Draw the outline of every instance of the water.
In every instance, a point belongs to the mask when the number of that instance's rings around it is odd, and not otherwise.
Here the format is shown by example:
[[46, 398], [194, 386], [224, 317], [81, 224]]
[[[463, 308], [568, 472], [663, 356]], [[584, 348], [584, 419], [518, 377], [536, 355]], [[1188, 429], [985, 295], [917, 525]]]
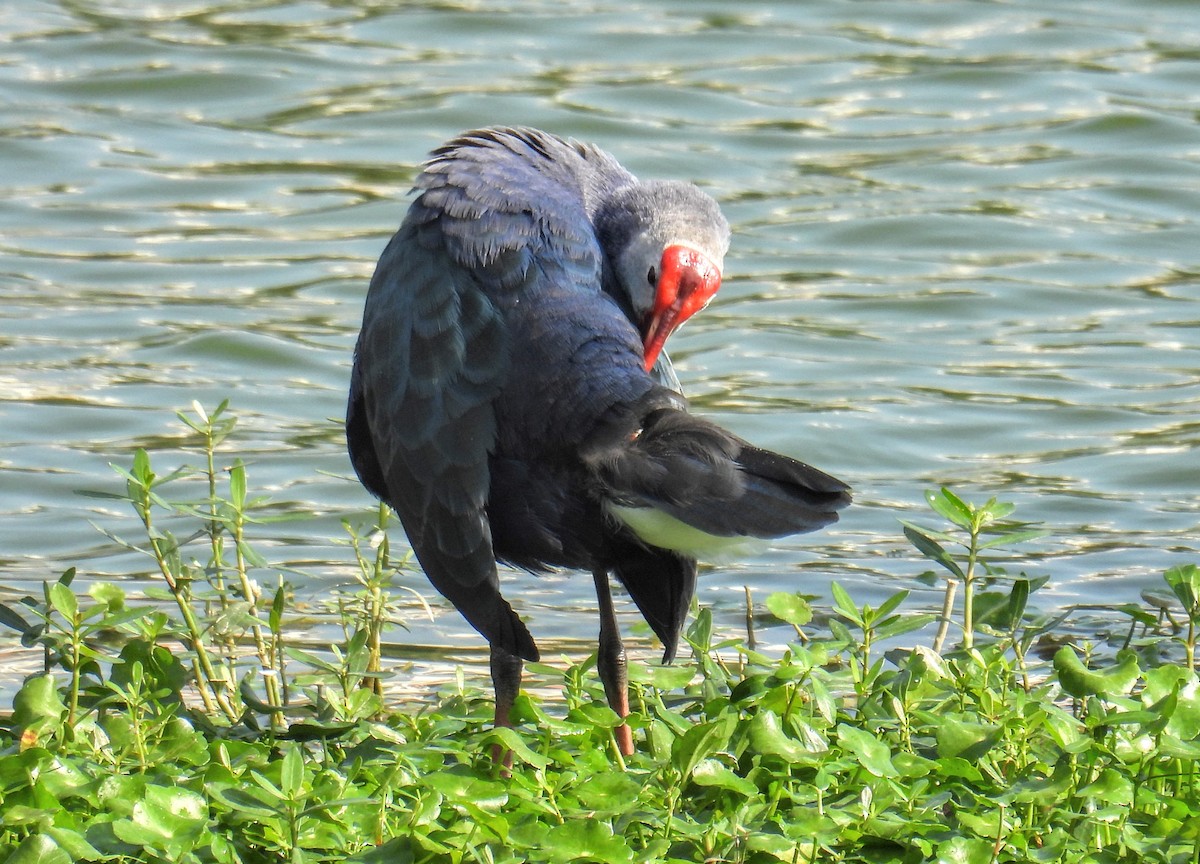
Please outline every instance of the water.
[[[146, 561], [123, 552], [88, 522], [136, 537], [131, 515], [75, 490], [120, 488], [107, 463], [129, 464], [133, 447], [173, 448], [184, 441], [173, 411], [230, 398], [241, 422], [234, 446], [278, 510], [316, 513], [315, 520], [263, 527], [255, 536], [270, 559], [292, 567], [300, 600], [313, 602], [352, 572], [340, 520], [366, 521], [372, 503], [350, 475], [339, 425], [361, 305], [373, 262], [404, 213], [407, 189], [424, 153], [457, 131], [491, 123], [529, 124], [602, 144], [640, 176], [695, 179], [720, 200], [736, 232], [719, 300], [673, 339], [672, 356], [698, 409], [757, 443], [802, 457], [852, 482], [858, 501], [836, 528], [706, 572], [700, 590], [727, 636], [740, 633], [742, 591], [804, 590], [827, 597], [831, 578], [873, 604], [902, 586], [915, 589], [909, 608], [936, 607], [938, 593], [912, 581], [927, 568], [903, 542], [897, 518], [926, 519], [922, 492], [943, 483], [978, 501], [995, 494], [1055, 530], [1021, 565], [1052, 580], [1036, 599], [1045, 610], [1082, 601], [1135, 602], [1167, 566], [1197, 560], [1200, 406], [1200, 22], [1191, 3], [1066, 2], [565, 3], [186, 2], [28, 2], [0, 13], [0, 596], [9, 603], [75, 564], [86, 578], [123, 578], [137, 591]], [[508, 591], [543, 646], [584, 647], [596, 631], [589, 578], [504, 576]], [[482, 642], [453, 612], [426, 622], [412, 604], [409, 630], [390, 633], [398, 657], [409, 644], [443, 646], [456, 656]], [[163, 455], [162, 470], [196, 456]]]

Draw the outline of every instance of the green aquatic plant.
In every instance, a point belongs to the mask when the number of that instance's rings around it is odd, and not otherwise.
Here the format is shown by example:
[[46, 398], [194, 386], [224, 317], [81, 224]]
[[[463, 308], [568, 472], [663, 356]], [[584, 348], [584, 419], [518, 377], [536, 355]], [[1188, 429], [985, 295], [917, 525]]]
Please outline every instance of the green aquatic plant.
[[[561, 695], [543, 700], [526, 692], [513, 707], [514, 728], [493, 729], [488, 698], [458, 675], [433, 699], [387, 707], [380, 660], [395, 567], [387, 539], [387, 512], [375, 511], [345, 541], [360, 570], [356, 585], [330, 608], [346, 639], [328, 655], [287, 644], [294, 611], [283, 583], [265, 599], [246, 594], [242, 579], [274, 571], [254, 552], [249, 535], [269, 525], [244, 476], [227, 487], [217, 458], [199, 471], [154, 476], [148, 453], [123, 472], [125, 495], [148, 540], [136, 548], [172, 576], [162, 600], [129, 598], [118, 586], [93, 582], [81, 595], [75, 570], [49, 582], [40, 597], [0, 606], [0, 623], [16, 630], [45, 663], [15, 694], [7, 731], [0, 733], [0, 862], [100, 862], [681, 862], [1184, 862], [1200, 860], [1200, 683], [1194, 670], [1199, 578], [1193, 564], [1169, 569], [1151, 610], [1117, 607], [1109, 618], [1133, 623], [1124, 639], [1070, 635], [1064, 614], [1043, 616], [1030, 601], [1043, 577], [1008, 577], [1012, 545], [1036, 535], [998, 501], [976, 505], [945, 489], [928, 497], [946, 529], [904, 527], [915, 548], [964, 587], [963, 607], [947, 602], [941, 616], [905, 609], [908, 592], [897, 592], [873, 609], [835, 585], [829, 605], [809, 595], [773, 594], [747, 620], [770, 616], [795, 639], [771, 655], [738, 634], [720, 634], [708, 609], [700, 609], [685, 635], [692, 655], [669, 667], [636, 664], [631, 670], [636, 753], [622, 758], [611, 737], [619, 719], [602, 703], [593, 658], [561, 668], [537, 663], [530, 671], [561, 683]], [[961, 644], [950, 651], [921, 644], [881, 651], [935, 622], [962, 629]], [[206, 456], [232, 426], [222, 408], [190, 424]], [[196, 500], [173, 503], [167, 493], [192, 477], [208, 490]], [[495, 745], [513, 753], [511, 776], [501, 778], [489, 754]], [[164, 520], [200, 526], [188, 535], [161, 528]], [[280, 682], [273, 692], [261, 684], [264, 670]], [[199, 658], [198, 642], [208, 654], [211, 676]], [[191, 562], [193, 543], [207, 551]]]
[[1182, 643], [1185, 650], [1188, 667], [1194, 669], [1196, 664], [1196, 652], [1197, 640], [1200, 635], [1200, 568], [1195, 564], [1174, 566], [1164, 573], [1165, 581], [1182, 606], [1187, 619], [1186, 630]]
[[[984, 553], [992, 549], [1019, 544], [1045, 536], [1048, 532], [1031, 524], [1007, 519], [1015, 509], [1015, 505], [992, 498], [980, 505], [964, 501], [947, 488], [928, 492], [925, 497], [931, 508], [949, 522], [952, 528], [965, 533], [965, 539], [947, 530], [930, 529], [902, 520], [905, 536], [922, 555], [936, 563], [948, 573], [939, 629], [933, 643], [933, 650], [941, 651], [952, 623], [957, 589], [961, 583], [963, 590], [962, 619], [961, 623], [963, 648], [972, 648], [980, 618], [975, 607], [978, 587], [983, 577], [1003, 574], [1003, 569], [987, 560]], [[1018, 580], [1009, 601], [1012, 608], [1009, 617], [1020, 618], [1031, 586], [1029, 580]], [[966, 558], [955, 558], [945, 547], [952, 544], [962, 546]]]

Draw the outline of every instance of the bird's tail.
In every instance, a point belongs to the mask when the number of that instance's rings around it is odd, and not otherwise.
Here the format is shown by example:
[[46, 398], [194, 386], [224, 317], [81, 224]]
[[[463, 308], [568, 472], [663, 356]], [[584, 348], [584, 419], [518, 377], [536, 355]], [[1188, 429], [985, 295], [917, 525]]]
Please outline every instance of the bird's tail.
[[649, 545], [700, 558], [723, 557], [753, 539], [763, 540], [812, 531], [837, 521], [838, 512], [852, 501], [847, 484], [803, 462], [753, 446], [708, 421], [669, 407], [648, 414], [635, 438], [609, 450], [599, 464], [598, 473], [605, 488], [608, 511]]

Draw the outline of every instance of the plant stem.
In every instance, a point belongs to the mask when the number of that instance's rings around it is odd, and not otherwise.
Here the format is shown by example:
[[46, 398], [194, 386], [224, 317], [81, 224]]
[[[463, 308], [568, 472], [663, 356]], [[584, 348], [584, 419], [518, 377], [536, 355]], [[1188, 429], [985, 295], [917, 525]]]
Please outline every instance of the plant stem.
[[[257, 605], [259, 594], [249, 577], [244, 551], [244, 515], [239, 504], [233, 508], [233, 517], [231, 526], [235, 552], [235, 565], [243, 598], [248, 605], [252, 634], [263, 676], [268, 704], [274, 707], [281, 707], [278, 677], [270, 673], [274, 670], [272, 651], [264, 636], [262, 624], [258, 616]], [[276, 725], [282, 720], [277, 713], [272, 713], [272, 724]]]
[[154, 557], [183, 619], [193, 654], [198, 667], [196, 677], [197, 688], [207, 711], [211, 713], [218, 706], [229, 720], [236, 720], [238, 715], [223, 691], [228, 685], [227, 681], [219, 677], [204, 645], [202, 631], [190, 606], [190, 600], [186, 585], [181, 585], [171, 569], [160, 538], [152, 525], [150, 491], [148, 486], [143, 485], [136, 487], [139, 494], [134, 503], [150, 542]]
[[[210, 578], [213, 586], [216, 591], [219, 604], [223, 613], [228, 610], [228, 597], [225, 591], [223, 546], [221, 541], [222, 525], [219, 516], [215, 459], [215, 442], [212, 422], [210, 418], [203, 431], [206, 460], [206, 476], [208, 485], [209, 519], [207, 528], [210, 540], [212, 574]], [[229, 639], [228, 647], [232, 648], [233, 639]]]
[[1190, 671], [1195, 669], [1196, 624], [1196, 616], [1189, 611], [1187, 637], [1185, 645], [1187, 663], [1187, 667]]
[[947, 576], [947, 586], [943, 601], [938, 630], [935, 636], [932, 647], [934, 652], [940, 654], [946, 638], [947, 637], [953, 611], [955, 597], [958, 585], [958, 580]]
[[973, 648], [974, 625], [973, 610], [975, 571], [978, 553], [978, 546], [981, 527], [979, 519], [973, 519], [971, 524], [967, 566], [964, 576], [964, 592], [963, 647], [968, 650]]
[[748, 585], [744, 586], [745, 598], [745, 619], [747, 635], [747, 648], [752, 651], [756, 649], [756, 637], [754, 624], [753, 605], [751, 590]]
[[82, 638], [80, 631], [80, 621], [72, 621], [71, 648], [71, 676], [67, 723], [68, 727], [73, 727], [77, 718], [81, 685], [80, 677], [80, 668], [82, 660], [82, 654], [81, 650]]
[[621, 751], [621, 747], [617, 739], [616, 729], [612, 727], [609, 731], [609, 740], [614, 757], [620, 772], [625, 774], [627, 767], [623, 755]]

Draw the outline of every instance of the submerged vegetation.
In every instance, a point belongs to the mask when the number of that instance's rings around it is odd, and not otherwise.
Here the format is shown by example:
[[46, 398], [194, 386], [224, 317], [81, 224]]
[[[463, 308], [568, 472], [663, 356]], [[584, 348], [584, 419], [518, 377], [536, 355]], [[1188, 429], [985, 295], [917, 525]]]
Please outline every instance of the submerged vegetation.
[[[380, 653], [394, 571], [383, 508], [369, 531], [347, 526], [359, 584], [336, 601], [347, 639], [323, 656], [289, 645], [289, 586], [252, 547], [246, 534], [264, 519], [240, 461], [218, 468], [218, 450], [235, 425], [225, 406], [184, 419], [199, 442], [204, 465], [157, 475], [143, 450], [120, 473], [142, 539], [113, 538], [144, 555], [166, 590], [158, 602], [132, 602], [116, 584], [94, 583], [78, 594], [71, 569], [37, 596], [0, 608], [0, 621], [43, 652], [45, 668], [20, 687], [0, 747], [0, 862], [43, 864], [77, 861], [252, 862], [784, 861], [789, 862], [1200, 862], [1200, 704], [1195, 663], [1200, 615], [1200, 568], [1173, 567], [1147, 605], [1113, 608], [1119, 644], [1066, 640], [1060, 628], [1068, 614], [1044, 617], [1028, 602], [1045, 578], [1006, 574], [993, 552], [1041, 535], [1038, 528], [1011, 519], [1013, 506], [992, 500], [977, 506], [944, 489], [927, 496], [944, 529], [904, 523], [904, 535], [935, 566], [947, 592], [941, 615], [905, 613], [903, 590], [875, 608], [860, 606], [838, 585], [817, 627], [809, 597], [778, 593], [765, 607], [797, 635], [780, 656], [766, 656], [748, 638], [720, 639], [701, 608], [686, 635], [693, 656], [670, 667], [634, 666], [635, 755], [622, 759], [611, 735], [617, 722], [586, 663], [540, 672], [562, 678], [562, 699], [519, 698], [512, 729], [491, 729], [489, 696], [456, 681], [432, 701], [399, 711], [384, 704]], [[880, 652], [880, 645], [937, 624], [933, 645]], [[511, 777], [500, 777], [489, 754], [497, 743], [515, 754]], [[180, 486], [204, 490], [194, 501], [170, 498]]]

